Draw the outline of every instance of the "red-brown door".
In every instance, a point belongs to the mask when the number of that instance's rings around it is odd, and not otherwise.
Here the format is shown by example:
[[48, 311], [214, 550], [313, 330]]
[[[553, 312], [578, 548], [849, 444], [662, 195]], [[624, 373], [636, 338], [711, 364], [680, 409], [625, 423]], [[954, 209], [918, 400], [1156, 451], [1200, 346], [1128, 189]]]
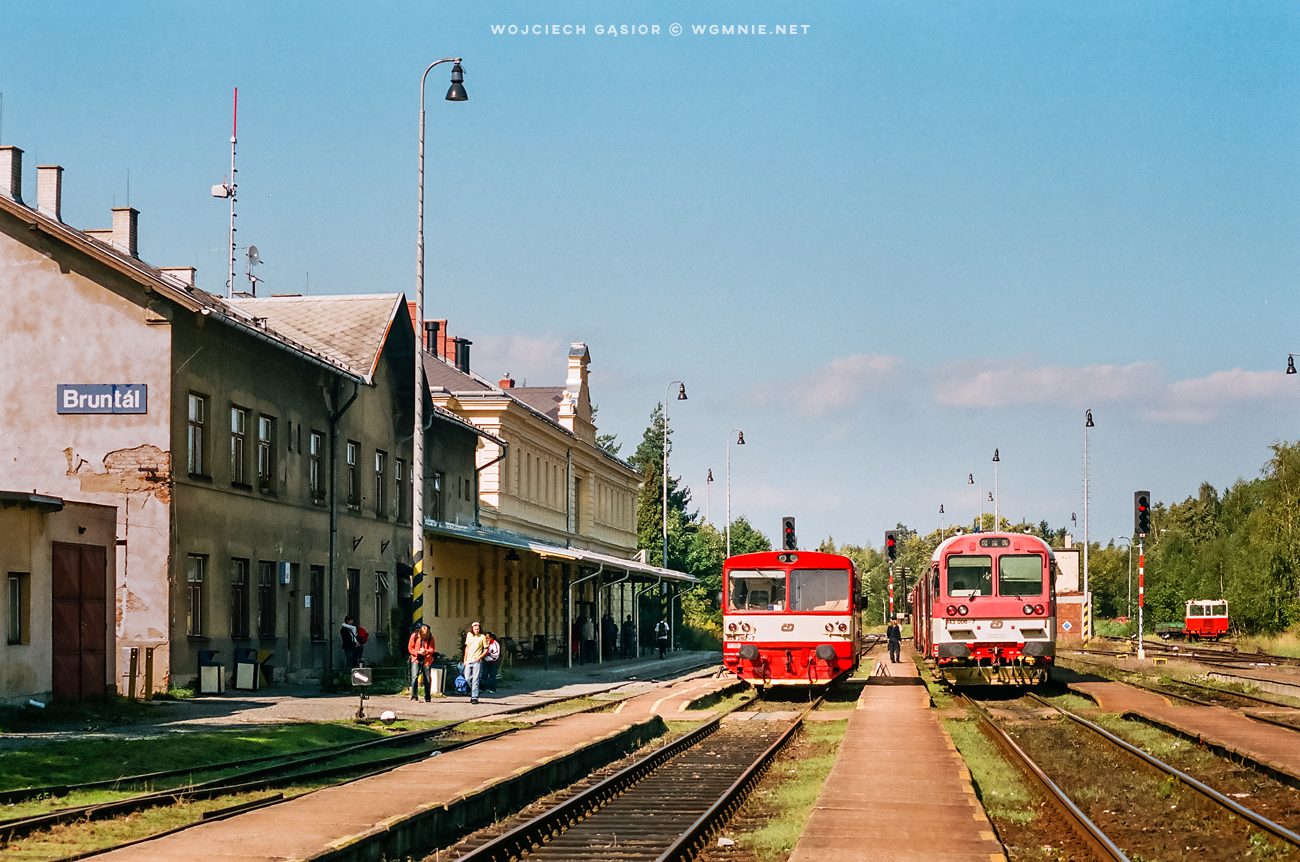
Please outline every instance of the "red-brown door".
[[105, 695], [107, 661], [106, 584], [106, 550], [101, 546], [54, 543], [52, 565], [53, 631], [53, 695], [57, 700], [79, 700], [100, 699]]

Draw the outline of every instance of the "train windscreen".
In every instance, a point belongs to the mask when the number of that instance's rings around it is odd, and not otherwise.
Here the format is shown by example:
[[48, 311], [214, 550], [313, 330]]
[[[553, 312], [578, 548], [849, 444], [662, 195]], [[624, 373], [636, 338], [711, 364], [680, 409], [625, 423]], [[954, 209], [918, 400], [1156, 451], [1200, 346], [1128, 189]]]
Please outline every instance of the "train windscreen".
[[991, 557], [986, 555], [954, 555], [947, 558], [948, 576], [948, 595], [954, 597], [989, 596], [993, 594], [992, 583], [992, 564]]
[[786, 597], [786, 573], [781, 570], [751, 570], [735, 569], [728, 572], [728, 610], [735, 612], [770, 611], [780, 611], [785, 609]]
[[850, 574], [848, 570], [840, 569], [795, 569], [790, 572], [791, 595], [791, 611], [836, 611], [845, 612], [849, 610], [850, 587]]
[[999, 569], [998, 592], [1000, 596], [1040, 596], [1043, 592], [1043, 559], [1040, 555], [1004, 555], [999, 558]]

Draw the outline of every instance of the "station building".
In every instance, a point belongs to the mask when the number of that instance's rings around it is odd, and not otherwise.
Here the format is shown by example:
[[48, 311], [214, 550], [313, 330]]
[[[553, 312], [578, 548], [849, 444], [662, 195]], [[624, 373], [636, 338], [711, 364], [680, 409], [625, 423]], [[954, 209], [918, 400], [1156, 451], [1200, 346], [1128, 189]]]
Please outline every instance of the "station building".
[[[445, 319], [424, 324], [426, 378], [434, 404], [463, 418], [489, 434], [477, 450], [479, 507], [472, 526], [450, 523], [435, 510], [426, 512], [430, 567], [422, 612], [439, 644], [458, 641], [472, 616], [503, 639], [509, 649], [569, 663], [585, 620], [593, 621], [597, 661], [607, 654], [600, 620], [607, 615], [619, 624], [631, 616], [639, 653], [653, 647], [653, 624], [677, 613], [676, 595], [696, 580], [684, 573], [649, 565], [637, 547], [636, 503], [643, 476], [631, 465], [597, 445], [589, 383], [590, 352], [584, 343], [571, 344], [563, 386], [518, 386], [507, 373], [494, 384], [470, 370], [468, 339], [450, 337]], [[445, 580], [446, 573], [472, 573], [468, 581]], [[469, 604], [459, 597], [470, 590]]]
[[[411, 436], [416, 339], [401, 294], [310, 297], [220, 297], [195, 287], [193, 268], [154, 267], [138, 258], [136, 209], [114, 208], [110, 229], [80, 231], [61, 221], [62, 167], [39, 166], [35, 207], [22, 197], [21, 149], [0, 146], [0, 429], [8, 447], [0, 465], [0, 487], [113, 508], [116, 514], [111, 556], [114, 655], [118, 690], [128, 685], [122, 656], [134, 649], [151, 653], [154, 691], [196, 679], [200, 660], [218, 663], [231, 681], [236, 659], [257, 660], [271, 678], [314, 679], [341, 662], [338, 626], [350, 612], [374, 635], [366, 656], [378, 659], [393, 635], [404, 651], [406, 631], [391, 632], [411, 559]], [[449, 487], [473, 485], [479, 428], [447, 411], [430, 409], [426, 445], [428, 469]], [[447, 495], [439, 505], [450, 523], [472, 521], [475, 502]]]

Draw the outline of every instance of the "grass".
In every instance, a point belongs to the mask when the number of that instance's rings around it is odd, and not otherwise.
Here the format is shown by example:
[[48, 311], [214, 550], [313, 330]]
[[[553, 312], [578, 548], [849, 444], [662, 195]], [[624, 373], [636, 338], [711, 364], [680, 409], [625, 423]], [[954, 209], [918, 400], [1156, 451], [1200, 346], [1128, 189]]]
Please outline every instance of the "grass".
[[43, 732], [54, 730], [78, 730], [92, 733], [108, 726], [130, 724], [157, 719], [162, 710], [165, 715], [177, 708], [167, 703], [149, 703], [116, 696], [97, 702], [69, 702], [55, 701], [42, 708], [28, 706], [0, 707], [0, 733]]
[[1045, 696], [1045, 698], [1055, 705], [1067, 710], [1074, 712], [1084, 709], [1092, 709], [1096, 708], [1096, 703], [1089, 698], [1076, 694], [1068, 693], [1064, 694], [1051, 696]]
[[983, 804], [986, 812], [991, 818], [1025, 824], [1034, 819], [1038, 799], [1025, 782], [1019, 769], [1005, 759], [997, 748], [980, 729], [977, 721], [963, 719], [946, 719], [944, 724], [971, 772], [977, 793]]
[[933, 677], [928, 667], [924, 664], [924, 660], [917, 656], [912, 657], [917, 666], [920, 678], [926, 687], [933, 706], [941, 709], [953, 707], [953, 699], [947, 688]]
[[1262, 652], [1295, 657], [1300, 657], [1300, 632], [1288, 631], [1275, 636], [1257, 636], [1243, 637], [1238, 640], [1238, 648], [1240, 652], [1247, 653]]
[[708, 710], [712, 713], [720, 713], [747, 702], [754, 698], [754, 689], [746, 687], [725, 695], [710, 695], [692, 703], [686, 713]]
[[755, 801], [772, 811], [765, 824], [750, 832], [731, 836], [764, 862], [774, 862], [786, 859], [800, 836], [823, 785], [835, 762], [837, 751], [847, 727], [847, 722], [805, 722], [802, 732], [803, 742], [812, 745], [814, 749], [810, 756], [799, 756], [793, 753], [781, 754], [773, 764], [768, 777], [780, 777], [779, 782], [771, 783], [766, 779], [755, 794]]
[[106, 780], [126, 776], [270, 755], [287, 754], [303, 750], [377, 738], [381, 733], [378, 729], [347, 723], [300, 723], [258, 727], [245, 730], [208, 733], [175, 733], [139, 739], [100, 739], [66, 740], [0, 753], [0, 790], [5, 790]]

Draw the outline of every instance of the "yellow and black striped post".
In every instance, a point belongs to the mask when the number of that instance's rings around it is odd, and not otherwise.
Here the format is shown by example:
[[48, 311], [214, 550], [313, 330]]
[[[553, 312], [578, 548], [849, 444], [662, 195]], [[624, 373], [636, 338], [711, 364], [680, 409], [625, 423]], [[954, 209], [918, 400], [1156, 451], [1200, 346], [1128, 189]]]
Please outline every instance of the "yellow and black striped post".
[[413, 599], [412, 614], [412, 627], [417, 627], [423, 623], [424, 613], [423, 554], [422, 548], [414, 551], [412, 579], [412, 595]]
[[1081, 607], [1081, 636], [1083, 641], [1087, 642], [1091, 640], [1093, 635], [1092, 603], [1090, 593], [1085, 593]]

